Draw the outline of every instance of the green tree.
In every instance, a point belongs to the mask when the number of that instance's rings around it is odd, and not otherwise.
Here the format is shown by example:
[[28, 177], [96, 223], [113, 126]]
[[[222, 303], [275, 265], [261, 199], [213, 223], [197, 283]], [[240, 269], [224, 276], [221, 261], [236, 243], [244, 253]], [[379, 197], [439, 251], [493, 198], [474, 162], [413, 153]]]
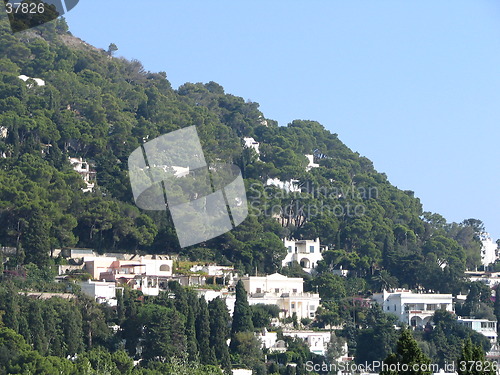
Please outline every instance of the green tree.
[[107, 52], [111, 57], [118, 49], [118, 48], [115, 43], [110, 43], [109, 47], [108, 48]]
[[236, 286], [236, 298], [233, 316], [231, 331], [231, 344], [230, 346], [233, 351], [236, 350], [237, 344], [237, 338], [236, 333], [241, 332], [253, 332], [252, 313], [247, 298], [247, 294], [244, 287], [243, 282], [239, 280]]
[[460, 356], [457, 362], [457, 371], [459, 375], [492, 375], [496, 373], [495, 369], [495, 365], [485, 360], [485, 356], [483, 351], [481, 347], [473, 344], [469, 337], [462, 346], [462, 351]]
[[[429, 366], [431, 362], [430, 359], [425, 356], [412, 335], [410, 330], [406, 329], [403, 329], [397, 342], [396, 347], [396, 351], [388, 356], [384, 362], [384, 364], [388, 365], [389, 369], [381, 372], [384, 375], [392, 375], [396, 374], [401, 375], [419, 374], [420, 375], [428, 375], [432, 373]], [[400, 370], [395, 370], [391, 369], [391, 365]]]
[[196, 336], [198, 345], [200, 362], [203, 364], [215, 364], [214, 348], [211, 344], [210, 335], [210, 319], [208, 306], [203, 296], [199, 300], [198, 314], [196, 318]]
[[214, 349], [216, 359], [222, 368], [227, 372], [231, 370], [229, 351], [227, 341], [230, 335], [230, 331], [228, 323], [230, 320], [230, 316], [225, 301], [218, 297], [209, 302], [208, 306], [210, 318], [210, 342]]

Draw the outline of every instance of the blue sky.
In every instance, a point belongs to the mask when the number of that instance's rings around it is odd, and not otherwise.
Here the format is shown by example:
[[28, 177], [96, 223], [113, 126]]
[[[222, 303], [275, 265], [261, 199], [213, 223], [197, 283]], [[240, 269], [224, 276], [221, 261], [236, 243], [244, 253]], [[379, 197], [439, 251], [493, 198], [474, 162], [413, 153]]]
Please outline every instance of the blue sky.
[[218, 82], [230, 93], [258, 102], [265, 116], [285, 125], [294, 119], [317, 120], [334, 133], [349, 147], [372, 160], [377, 170], [386, 173], [390, 181], [399, 188], [413, 190], [421, 200], [426, 211], [438, 212], [452, 222], [474, 217], [483, 221], [494, 239], [500, 238], [500, 179], [498, 166], [500, 155], [500, 4], [496, 1], [412, 1], [312, 1], [308, 0], [240, 1], [182, 1], [159, 0], [146, 2], [81, 0], [79, 5], [65, 16], [73, 34], [98, 47], [106, 49], [111, 41], [119, 47], [117, 55], [140, 60], [149, 71], [165, 71], [175, 89], [184, 82]]

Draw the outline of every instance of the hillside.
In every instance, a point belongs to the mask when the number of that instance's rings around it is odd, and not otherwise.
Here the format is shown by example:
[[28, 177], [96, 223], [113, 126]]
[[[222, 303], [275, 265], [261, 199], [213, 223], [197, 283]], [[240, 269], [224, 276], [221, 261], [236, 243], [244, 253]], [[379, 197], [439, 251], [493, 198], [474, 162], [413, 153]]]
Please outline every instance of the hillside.
[[[234, 264], [244, 272], [270, 273], [280, 269], [285, 252], [281, 238], [318, 238], [330, 248], [318, 271], [342, 267], [351, 270], [363, 283], [363, 291], [379, 289], [384, 286], [400, 286], [455, 293], [461, 289], [464, 269], [479, 265], [481, 221], [473, 220], [449, 224], [441, 215], [422, 212], [422, 204], [412, 191], [402, 191], [391, 185], [386, 176], [376, 171], [371, 161], [352, 151], [322, 125], [314, 121], [296, 120], [286, 126], [280, 126], [260, 111], [258, 104], [228, 93], [217, 83], [186, 83], [174, 91], [164, 73], [146, 72], [140, 62], [110, 56], [105, 51], [89, 46], [69, 34], [63, 19], [31, 31], [12, 36], [4, 20], [0, 25], [0, 125], [5, 131], [0, 143], [0, 245], [17, 248], [17, 256], [9, 261], [7, 268], [29, 263], [44, 266], [50, 264], [49, 253], [56, 248], [73, 246], [94, 248], [100, 251], [131, 251], [153, 253], [177, 253], [192, 260], [212, 260], [222, 264]], [[139, 210], [134, 204], [127, 172], [127, 160], [130, 153], [146, 140], [190, 125], [196, 125], [207, 160], [234, 163], [242, 169], [252, 214], [234, 230], [200, 245], [180, 250], [170, 217], [160, 212]], [[95, 166], [97, 181], [93, 193], [82, 193], [83, 181], [69, 164], [69, 157], [83, 158]], [[302, 191], [291, 193], [277, 187], [266, 186], [268, 178], [284, 181], [296, 180]], [[245, 137], [253, 137], [259, 144], [260, 155], [243, 146]], [[18, 78], [20, 74], [45, 80], [42, 87]], [[306, 155], [313, 155], [318, 168], [308, 168]]]

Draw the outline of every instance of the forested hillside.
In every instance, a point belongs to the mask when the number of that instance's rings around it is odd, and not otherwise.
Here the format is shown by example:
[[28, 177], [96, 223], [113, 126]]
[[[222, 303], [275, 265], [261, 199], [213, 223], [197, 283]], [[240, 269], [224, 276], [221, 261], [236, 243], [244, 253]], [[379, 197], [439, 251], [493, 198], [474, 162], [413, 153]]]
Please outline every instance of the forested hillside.
[[[12, 36], [5, 21], [1, 24], [0, 47], [1, 54], [0, 125], [8, 132], [0, 141], [1, 162], [0, 207], [0, 245], [18, 248], [18, 255], [10, 266], [28, 263], [48, 265], [50, 250], [67, 246], [91, 247], [101, 251], [132, 251], [180, 253], [192, 259], [214, 260], [220, 263], [234, 263], [244, 271], [272, 272], [278, 269], [284, 252], [280, 237], [319, 238], [332, 249], [325, 256], [324, 269], [342, 266], [365, 278], [378, 275], [382, 283], [443, 291], [457, 291], [464, 268], [478, 265], [480, 245], [477, 236], [482, 222], [471, 220], [449, 225], [441, 215], [422, 212], [422, 204], [411, 191], [402, 191], [391, 185], [385, 175], [376, 171], [369, 160], [352, 151], [318, 122], [298, 120], [282, 127], [260, 112], [258, 104], [227, 93], [216, 83], [187, 83], [173, 90], [165, 74], [146, 72], [139, 61], [128, 61], [92, 47], [69, 34], [64, 19], [33, 30]], [[170, 220], [164, 213], [141, 211], [134, 205], [127, 173], [127, 157], [139, 145], [162, 134], [196, 124], [208, 161], [230, 161], [240, 167], [246, 180], [252, 215], [235, 230], [201, 245], [180, 250]], [[95, 164], [98, 188], [92, 193], [81, 193], [82, 181], [69, 164], [68, 157], [81, 157]], [[277, 188], [265, 187], [267, 178], [296, 179], [302, 187], [302, 193], [287, 193]], [[250, 149], [242, 148], [242, 137], [254, 137], [260, 144], [260, 158]], [[321, 167], [306, 172], [306, 154], [314, 154]], [[43, 79], [47, 84], [41, 86], [18, 79], [20, 74]]]
[[[67, 286], [53, 284], [53, 265], [61, 261], [50, 256], [53, 249], [79, 246], [105, 252], [170, 253], [188, 260], [213, 261], [223, 265], [234, 265], [239, 272], [265, 274], [277, 272], [306, 278], [306, 289], [318, 291], [323, 301], [315, 322], [299, 322], [321, 328], [331, 324], [345, 325], [342, 334], [356, 360], [383, 360], [394, 348], [397, 336], [393, 320], [376, 309], [356, 304], [354, 299], [390, 287], [405, 287], [445, 293], [473, 292], [461, 308], [462, 313], [489, 316], [493, 314], [489, 293], [482, 286], [465, 282], [464, 270], [480, 265], [480, 234], [484, 229], [480, 220], [470, 219], [450, 224], [439, 214], [425, 212], [412, 191], [403, 191], [392, 185], [385, 174], [376, 171], [371, 161], [346, 147], [337, 136], [315, 121], [298, 120], [281, 127], [259, 110], [259, 104], [228, 93], [218, 83], [187, 83], [173, 90], [164, 72], [146, 72], [139, 61], [129, 61], [88, 45], [70, 34], [64, 18], [12, 36], [5, 18], [1, 20], [0, 31], [0, 246], [16, 250], [0, 263], [5, 271], [0, 288], [0, 363], [10, 363], [1, 373], [27, 373], [43, 367], [38, 373], [101, 373], [178, 373], [188, 360], [193, 374], [218, 373], [238, 361], [263, 373], [286, 373], [282, 365], [292, 361], [299, 363], [313, 357], [301, 342], [288, 340], [288, 352], [266, 367], [251, 331], [268, 325], [271, 312], [256, 309], [246, 332], [237, 332], [240, 347], [226, 348], [227, 326], [219, 326], [217, 322], [230, 320], [220, 301], [208, 304], [190, 292], [172, 286], [173, 299], [166, 294], [150, 300], [126, 290], [117, 310], [98, 306], [79, 295], [77, 302], [58, 299], [40, 302], [21, 295], [26, 290], [63, 291]], [[130, 153], [142, 144], [168, 132], [195, 124], [208, 162], [229, 162], [239, 166], [245, 179], [250, 215], [238, 228], [202, 244], [180, 249], [170, 217], [163, 212], [139, 210], [134, 203], [126, 166]], [[437, 316], [438, 330], [419, 336], [427, 355], [440, 363], [458, 356], [462, 341], [471, 336], [487, 350], [488, 344], [443, 316]], [[320, 239], [328, 248], [314, 276], [306, 275], [298, 265], [280, 267], [286, 251], [282, 241], [285, 237], [299, 239]], [[96, 188], [91, 192], [83, 193], [84, 182], [70, 164], [69, 157], [83, 158], [96, 168]], [[299, 185], [300, 191], [291, 192], [265, 183], [271, 178]], [[253, 137], [260, 145], [260, 155], [244, 145], [244, 137]], [[149, 367], [132, 371], [133, 357], [145, 360]], [[138, 339], [144, 340], [147, 352], [142, 355], [135, 352]], [[348, 277], [337, 276], [330, 271], [340, 268], [351, 271]], [[20, 75], [42, 79], [45, 85], [19, 79]], [[318, 168], [308, 168], [307, 155], [313, 155]], [[163, 363], [170, 354], [182, 362]], [[214, 341], [213, 353], [202, 349]], [[118, 334], [108, 327], [113, 324], [120, 330]], [[82, 353], [71, 361], [62, 358]], [[450, 336], [450, 341], [443, 340], [445, 330]], [[377, 348], [366, 343], [381, 342]]]

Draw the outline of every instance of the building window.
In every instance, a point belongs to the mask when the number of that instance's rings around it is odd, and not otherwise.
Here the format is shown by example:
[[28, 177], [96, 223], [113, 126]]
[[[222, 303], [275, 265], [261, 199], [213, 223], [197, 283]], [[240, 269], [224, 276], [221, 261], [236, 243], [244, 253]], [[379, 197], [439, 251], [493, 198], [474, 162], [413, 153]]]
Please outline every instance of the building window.
[[295, 307], [295, 303], [292, 303], [291, 306], [292, 309], [296, 308]]
[[261, 293], [261, 288], [256, 288], [256, 293]]
[[168, 272], [170, 271], [170, 267], [166, 264], [160, 266], [160, 271], [164, 272]]
[[394, 307], [394, 311], [398, 310], [397, 309], [395, 304]]
[[288, 252], [291, 253], [292, 253], [292, 246], [288, 246]]
[[311, 312], [310, 315], [311, 318], [314, 318], [315, 314], [316, 313]]
[[390, 306], [387, 306], [387, 310], [389, 311], [390, 310]]
[[314, 253], [314, 246], [310, 246], [310, 253]]
[[311, 311], [315, 311], [315, 306], [314, 305], [310, 305], [310, 309]]
[[292, 291], [293, 293], [297, 293], [297, 289], [293, 289]]
[[275, 288], [275, 293], [279, 293], [280, 291], [280, 289], [279, 288]]

